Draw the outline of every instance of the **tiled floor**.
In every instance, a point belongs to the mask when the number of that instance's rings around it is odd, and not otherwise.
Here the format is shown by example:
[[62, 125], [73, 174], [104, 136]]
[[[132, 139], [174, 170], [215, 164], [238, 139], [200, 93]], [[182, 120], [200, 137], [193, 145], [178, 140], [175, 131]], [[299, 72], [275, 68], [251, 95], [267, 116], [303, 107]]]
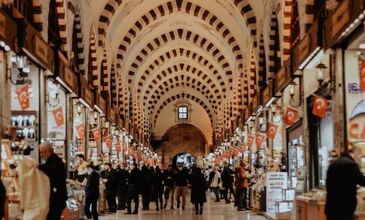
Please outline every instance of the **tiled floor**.
[[[263, 217], [250, 212], [237, 212], [232, 203], [227, 205], [222, 201], [221, 203], [217, 203], [211, 202], [205, 203], [204, 211], [203, 215], [196, 215], [191, 203], [189, 203], [185, 211], [177, 210], [172, 210], [168, 209], [163, 211], [157, 211], [153, 210], [147, 211], [142, 211], [140, 210], [138, 215], [125, 215], [124, 212], [126, 211], [120, 211], [115, 215], [102, 216], [98, 219], [103, 220], [114, 220], [118, 219], [129, 220], [176, 220], [187, 220], [191, 219], [208, 220], [234, 220], [238, 219], [243, 220], [263, 220], [267, 219]], [[155, 209], [155, 205], [154, 203], [150, 205], [150, 208]]]

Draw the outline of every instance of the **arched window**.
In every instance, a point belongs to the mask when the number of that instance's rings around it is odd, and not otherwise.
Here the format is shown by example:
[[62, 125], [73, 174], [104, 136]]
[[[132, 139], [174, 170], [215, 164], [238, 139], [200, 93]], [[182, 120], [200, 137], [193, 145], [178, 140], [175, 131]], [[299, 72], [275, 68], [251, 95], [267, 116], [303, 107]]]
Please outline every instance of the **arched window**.
[[183, 106], [179, 106], [178, 109], [178, 119], [181, 120], [187, 120], [188, 118], [188, 107], [184, 105]]

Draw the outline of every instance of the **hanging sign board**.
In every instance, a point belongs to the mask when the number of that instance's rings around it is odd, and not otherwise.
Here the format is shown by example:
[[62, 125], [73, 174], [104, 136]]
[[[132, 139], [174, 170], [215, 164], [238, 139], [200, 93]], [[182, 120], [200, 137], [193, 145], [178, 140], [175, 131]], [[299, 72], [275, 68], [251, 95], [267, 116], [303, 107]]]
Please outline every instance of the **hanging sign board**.
[[71, 90], [69, 92], [77, 94], [78, 90], [77, 85], [77, 77], [75, 73], [68, 66], [66, 58], [59, 52], [58, 51], [59, 63], [59, 69], [56, 64], [56, 69], [58, 69], [58, 76], [68, 88], [66, 89]]
[[96, 105], [105, 113], [103, 114], [107, 114], [107, 103], [105, 99], [98, 93], [96, 95]]
[[273, 95], [272, 81], [269, 81], [266, 88], [265, 89], [262, 93], [262, 97], [261, 101], [262, 99], [261, 105], [265, 105], [269, 102]]
[[117, 123], [117, 114], [113, 107], [111, 106], [109, 106], [109, 112], [108, 117], [111, 122], [115, 124]]
[[288, 85], [291, 80], [291, 60], [289, 57], [288, 60], [286, 60], [280, 69], [276, 74], [275, 77], [275, 94], [279, 93], [280, 92]]
[[17, 26], [15, 22], [1, 9], [0, 10], [0, 40], [4, 41], [10, 48], [14, 49], [14, 43], [17, 36]]
[[89, 87], [85, 78], [81, 76], [80, 79], [80, 85], [82, 89], [80, 91], [80, 97], [91, 107], [95, 106], [94, 105], [94, 96], [93, 92]]

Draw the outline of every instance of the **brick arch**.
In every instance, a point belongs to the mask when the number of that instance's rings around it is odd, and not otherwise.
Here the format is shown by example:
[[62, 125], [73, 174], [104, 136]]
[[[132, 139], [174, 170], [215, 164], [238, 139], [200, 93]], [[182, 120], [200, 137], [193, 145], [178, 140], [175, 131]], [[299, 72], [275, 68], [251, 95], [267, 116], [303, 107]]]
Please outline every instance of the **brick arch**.
[[280, 69], [281, 65], [281, 46], [279, 28], [279, 24], [277, 16], [275, 9], [272, 9], [271, 16], [270, 24], [269, 39], [269, 52], [268, 56], [269, 58], [269, 65], [268, 78], [273, 78], [276, 72]]
[[[211, 54], [212, 57], [221, 65], [225, 72], [225, 74], [230, 80], [232, 82], [233, 73], [227, 60], [221, 51], [212, 43], [208, 39], [204, 38], [197, 34], [193, 34], [192, 32], [187, 31], [183, 29], [178, 29], [168, 33], [164, 33], [158, 37], [147, 43], [146, 47], [141, 50], [136, 56], [128, 72], [128, 77], [133, 77], [138, 70], [138, 68], [155, 49], [160, 47], [167, 42], [176, 40], [181, 39], [188, 41], [190, 41], [190, 39], [194, 39], [192, 43], [196, 44], [195, 45], [204, 49]], [[118, 53], [118, 59], [120, 59], [122, 55]], [[133, 79], [129, 79], [129, 83], [131, 83]]]
[[250, 52], [249, 73], [249, 80], [248, 78], [249, 84], [249, 100], [252, 100], [257, 93], [258, 91], [257, 79], [256, 66], [256, 59], [254, 51], [254, 50], [253, 46]]
[[[183, 0], [180, 9], [177, 4], [175, 6], [171, 1], [160, 5], [139, 18], [124, 37], [119, 47], [119, 54], [125, 54], [127, 51], [129, 46], [133, 44], [133, 42], [140, 32], [148, 26], [152, 22], [176, 12], [182, 12], [187, 14], [198, 18], [206, 22], [207, 25], [212, 26], [213, 30], [217, 31], [217, 34], [221, 35], [223, 39], [227, 41], [232, 51], [236, 56], [236, 58], [239, 62], [242, 61], [243, 57], [241, 50], [236, 40], [232, 35], [231, 31], [226, 27], [220, 19], [209, 11], [204, 9], [197, 5], [187, 1]], [[124, 57], [120, 58], [123, 60]]]
[[33, 20], [33, 24], [36, 30], [40, 32], [43, 30], [42, 10], [42, 5], [40, 0], [32, 0], [32, 6]]
[[209, 116], [211, 124], [213, 125], [214, 120], [213, 113], [210, 109], [212, 109], [210, 106], [210, 104], [205, 103], [205, 100], [202, 100], [195, 96], [188, 93], [185, 93], [181, 94], [177, 94], [169, 97], [164, 100], [158, 108], [156, 108], [156, 111], [157, 112], [153, 112], [155, 109], [154, 108], [149, 111], [151, 111], [154, 113], [152, 114], [153, 118], [153, 124], [157, 124], [156, 123], [158, 116], [165, 107], [169, 104], [173, 102], [183, 98], [186, 99], [196, 102], [198, 104], [203, 107], [203, 108]]
[[262, 34], [260, 36], [259, 46], [258, 61], [258, 84], [260, 91], [262, 91], [266, 88], [267, 84], [267, 80], [266, 61], [266, 56], [265, 49], [264, 38]]
[[[189, 83], [191, 79], [191, 81], [205, 87], [209, 88], [214, 91], [214, 93], [219, 95], [217, 99], [221, 99], [224, 93], [219, 89], [220, 87], [216, 84], [214, 82], [210, 76], [211, 75], [206, 73], [197, 67], [186, 64], [182, 63], [184, 62], [180, 62], [166, 68], [160, 72], [156, 75], [154, 77], [151, 81], [153, 83], [147, 84], [145, 80], [139, 84], [141, 89], [143, 87], [147, 88], [142, 95], [150, 94], [151, 89], [158, 87], [163, 83], [166, 87], [170, 83], [172, 83], [181, 79], [186, 79]], [[178, 80], [171, 79], [171, 77], [175, 76], [178, 75]], [[139, 88], [137, 91], [139, 94], [141, 91]], [[197, 78], [200, 81], [195, 82]], [[149, 97], [145, 96], [144, 99]], [[186, 74], [179, 76], [184, 73]], [[168, 79], [169, 83], [166, 82]]]
[[[148, 78], [149, 76], [153, 75], [154, 71], [157, 69], [159, 65], [163, 64], [167, 60], [172, 58], [185, 57], [193, 60], [205, 67], [209, 70], [219, 83], [219, 85], [224, 88], [222, 88], [222, 92], [224, 93], [228, 90], [232, 90], [229, 86], [227, 81], [225, 81], [223, 77], [222, 77], [218, 74], [219, 72], [207, 59], [195, 52], [188, 49], [182, 48], [176, 48], [171, 50], [160, 56], [150, 64], [143, 74], [136, 83], [138, 87], [136, 92], [140, 92], [144, 84]], [[164, 71], [168, 71], [169, 73], [173, 70], [166, 69], [168, 70], [164, 70]], [[193, 70], [194, 66], [190, 68]], [[181, 68], [179, 65], [177, 68]]]
[[241, 14], [244, 19], [253, 39], [254, 48], [255, 47], [257, 46], [256, 34], [257, 36], [257, 22], [255, 14], [251, 6], [248, 1], [249, 0], [234, 0], [234, 3], [238, 9], [239, 9]]
[[97, 50], [96, 45], [95, 32], [94, 34], [91, 28], [91, 33], [89, 43], [88, 70], [88, 80], [89, 84], [94, 86], [98, 86], [99, 78], [97, 71], [97, 65], [98, 67], [97, 58]]
[[299, 17], [298, 4], [297, 0], [284, 0], [284, 10], [283, 19], [284, 23], [283, 36], [283, 59], [284, 61], [288, 59], [290, 55], [292, 49], [300, 39], [300, 28], [299, 19], [297, 19], [297, 15]]
[[85, 74], [85, 63], [84, 50], [84, 46], [82, 28], [81, 18], [80, 13], [80, 9], [78, 9], [75, 13], [73, 28], [72, 39], [72, 48], [74, 55], [73, 60], [73, 64], [75, 71], [83, 75]]
[[[153, 106], [158, 103], [159, 100], [167, 93], [176, 89], [184, 83], [181, 83], [177, 82], [173, 84], [166, 88], [165, 87], [165, 91], [163, 91], [163, 93], [156, 95], [158, 96], [151, 95], [151, 99], [150, 100], [146, 100], [144, 101], [148, 101], [147, 108], [149, 110], [154, 109], [154, 107]], [[206, 94], [206, 91], [201, 91], [201, 89], [194, 86], [190, 84], [188, 86], [186, 83], [185, 87], [190, 89], [188, 90], [195, 91], [200, 94], [206, 99], [209, 104], [211, 104], [213, 109], [217, 109], [218, 106], [215, 103], [212, 95], [208, 96], [210, 95]]]

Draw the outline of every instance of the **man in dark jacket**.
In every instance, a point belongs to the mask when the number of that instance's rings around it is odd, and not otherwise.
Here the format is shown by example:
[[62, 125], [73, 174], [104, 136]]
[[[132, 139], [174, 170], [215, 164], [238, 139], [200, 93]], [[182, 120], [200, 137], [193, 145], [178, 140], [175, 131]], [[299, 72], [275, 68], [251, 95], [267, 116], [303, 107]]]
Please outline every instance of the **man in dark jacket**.
[[182, 197], [182, 210], [185, 210], [186, 198], [188, 190], [187, 185], [188, 187], [188, 182], [189, 176], [188, 172], [185, 168], [184, 170], [183, 164], [178, 164], [178, 168], [175, 175], [175, 187], [176, 185], [175, 192], [175, 198], [177, 202], [177, 207], [179, 210], [180, 204], [180, 197]]
[[106, 195], [106, 199], [108, 204], [109, 212], [115, 213], [116, 211], [116, 190], [117, 188], [116, 183], [116, 179], [115, 170], [113, 169], [112, 168], [110, 163], [105, 163], [106, 172], [105, 173], [105, 178], [104, 182], [105, 182]]
[[40, 152], [41, 164], [38, 168], [41, 170], [49, 177], [50, 181], [51, 190], [50, 195], [50, 203], [49, 212], [47, 216], [47, 220], [59, 220], [61, 216], [62, 212], [66, 205], [67, 196], [66, 183], [66, 172], [65, 165], [59, 157], [54, 153], [52, 145], [48, 143], [41, 143], [39, 149], [40, 147]]
[[228, 190], [234, 196], [235, 200], [236, 198], [233, 188], [233, 182], [234, 172], [229, 167], [229, 165], [227, 161], [225, 161], [224, 164], [224, 168], [221, 175], [222, 185], [224, 189], [224, 198], [227, 204], [230, 203], [230, 199], [228, 197]]
[[164, 174], [164, 181], [165, 187], [164, 196], [165, 200], [164, 209], [166, 209], [169, 198], [170, 198], [170, 202], [171, 204], [170, 208], [173, 209], [174, 209], [174, 187], [175, 189], [174, 181], [175, 177], [173, 176], [175, 175], [174, 172], [172, 165], [169, 165], [167, 170]]
[[116, 176], [117, 192], [118, 204], [117, 209], [120, 210], [124, 210], [126, 207], [127, 195], [128, 191], [127, 182], [129, 175], [128, 171], [127, 171], [122, 167], [119, 165], [118, 164], [116, 171]]
[[[99, 197], [99, 175], [97, 171], [97, 167], [92, 164], [91, 164], [89, 165], [88, 166], [88, 176], [89, 174], [85, 188], [85, 208], [84, 206], [85, 213], [88, 219], [92, 219], [90, 218], [93, 217], [93, 220], [98, 220], [97, 204]], [[92, 212], [91, 214], [90, 210], [90, 206], [91, 206]]]
[[340, 158], [333, 162], [329, 167], [327, 174], [326, 186], [327, 192], [327, 196], [326, 200], [325, 211], [328, 220], [352, 220], [356, 208], [357, 202], [357, 185], [365, 186], [365, 178], [361, 172], [358, 165], [355, 160], [359, 158], [361, 154], [361, 150], [358, 146], [353, 146], [350, 143], [350, 149], [348, 153], [342, 154]]
[[[128, 181], [128, 187], [127, 206], [127, 214], [138, 214], [139, 202], [139, 194], [141, 190], [141, 184], [144, 184], [141, 174], [141, 172], [138, 168], [136, 163], [132, 167]], [[135, 208], [133, 212], [133, 213], [131, 211], [131, 203], [133, 198], [135, 204]]]

